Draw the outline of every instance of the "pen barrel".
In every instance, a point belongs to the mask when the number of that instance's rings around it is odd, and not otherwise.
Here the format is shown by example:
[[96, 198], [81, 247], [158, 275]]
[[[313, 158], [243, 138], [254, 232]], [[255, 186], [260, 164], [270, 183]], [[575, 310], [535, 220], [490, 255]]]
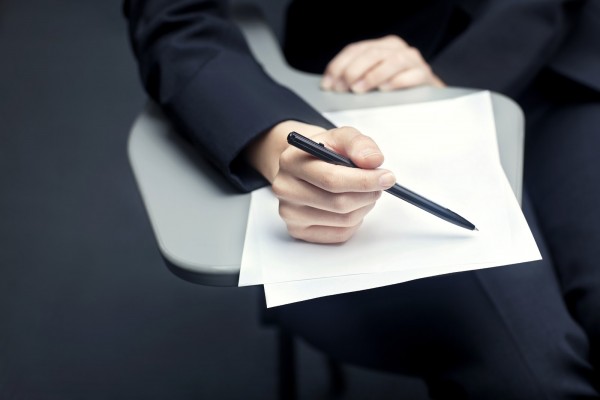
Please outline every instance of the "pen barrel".
[[339, 154], [325, 147], [322, 143], [318, 143], [296, 132], [289, 132], [287, 139], [288, 143], [306, 152], [319, 159], [332, 164], [355, 168], [359, 168], [350, 159]]
[[446, 221], [469, 230], [474, 230], [476, 226], [456, 213], [402, 186], [396, 183], [395, 185], [385, 191], [421, 209]]
[[[476, 229], [474, 225], [464, 218], [450, 210], [441, 206], [434, 202], [398, 184], [396, 184], [385, 191], [427, 212], [451, 223], [466, 229], [472, 230]], [[317, 158], [329, 163], [355, 168], [359, 168], [350, 159], [339, 154], [325, 147], [322, 143], [318, 143], [296, 132], [289, 132], [287, 139], [288, 143], [300, 149]]]

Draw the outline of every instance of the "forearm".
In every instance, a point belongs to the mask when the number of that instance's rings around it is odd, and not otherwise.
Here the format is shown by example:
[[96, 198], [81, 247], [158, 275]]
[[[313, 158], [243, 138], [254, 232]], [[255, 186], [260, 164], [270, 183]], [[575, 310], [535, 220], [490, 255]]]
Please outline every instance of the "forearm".
[[143, 82], [149, 94], [162, 108], [180, 133], [188, 137], [200, 152], [213, 163], [234, 185], [243, 190], [251, 190], [265, 183], [247, 164], [243, 156], [245, 148], [254, 140], [282, 121], [295, 120], [327, 127], [333, 126], [316, 111], [291, 91], [274, 82], [254, 59], [237, 27], [228, 19], [221, 2], [202, 0], [129, 0], [124, 4], [129, 23], [131, 41], [138, 61]]

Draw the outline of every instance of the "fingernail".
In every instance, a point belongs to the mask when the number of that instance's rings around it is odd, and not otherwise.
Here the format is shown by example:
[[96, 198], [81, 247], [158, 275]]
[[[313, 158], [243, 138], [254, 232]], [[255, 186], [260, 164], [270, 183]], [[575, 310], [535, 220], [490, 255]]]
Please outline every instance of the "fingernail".
[[379, 179], [379, 183], [382, 188], [388, 188], [392, 186], [395, 182], [396, 180], [394, 175], [390, 172], [383, 174]]
[[362, 93], [366, 92], [367, 86], [365, 81], [364, 80], [360, 80], [354, 84], [351, 88], [354, 93]]
[[325, 75], [322, 80], [321, 83], [321, 88], [324, 90], [329, 90], [332, 88], [333, 84], [333, 80], [329, 75]]

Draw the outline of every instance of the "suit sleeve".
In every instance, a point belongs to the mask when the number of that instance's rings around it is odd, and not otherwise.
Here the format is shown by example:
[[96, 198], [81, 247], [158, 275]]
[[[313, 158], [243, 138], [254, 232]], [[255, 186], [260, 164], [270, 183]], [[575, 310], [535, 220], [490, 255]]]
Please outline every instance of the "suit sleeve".
[[241, 152], [254, 139], [281, 121], [292, 119], [325, 127], [331, 127], [331, 123], [291, 91], [270, 79], [252, 56], [240, 31], [227, 18], [224, 2], [205, 0], [125, 0], [124, 11], [129, 23], [130, 40], [138, 62], [143, 83], [148, 93], [163, 109], [180, 133], [189, 138], [199, 150], [239, 189], [249, 191], [266, 184], [265, 180], [244, 161]]
[[577, 13], [581, 2], [574, 0], [486, 0], [472, 15], [472, 22], [466, 30], [440, 52], [432, 61], [432, 69], [449, 85], [489, 89], [516, 97], [550, 61], [560, 47], [569, 31], [573, 17]]

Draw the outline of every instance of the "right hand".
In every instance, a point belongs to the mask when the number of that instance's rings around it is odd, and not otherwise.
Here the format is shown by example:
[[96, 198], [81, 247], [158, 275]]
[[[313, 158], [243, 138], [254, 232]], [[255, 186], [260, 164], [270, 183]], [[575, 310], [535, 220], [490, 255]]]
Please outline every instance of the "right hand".
[[[315, 243], [340, 243], [349, 240], [360, 226], [364, 218], [373, 207], [383, 191], [395, 184], [395, 178], [391, 172], [383, 169], [377, 169], [383, 162], [383, 155], [374, 141], [353, 128], [345, 127], [325, 131], [320, 128], [293, 121], [287, 121], [278, 125], [248, 149], [248, 159], [272, 184], [273, 191], [279, 200], [279, 214], [286, 223], [289, 234], [294, 238]], [[329, 164], [287, 144], [287, 135], [292, 129], [350, 158], [359, 168], [351, 168]]]

